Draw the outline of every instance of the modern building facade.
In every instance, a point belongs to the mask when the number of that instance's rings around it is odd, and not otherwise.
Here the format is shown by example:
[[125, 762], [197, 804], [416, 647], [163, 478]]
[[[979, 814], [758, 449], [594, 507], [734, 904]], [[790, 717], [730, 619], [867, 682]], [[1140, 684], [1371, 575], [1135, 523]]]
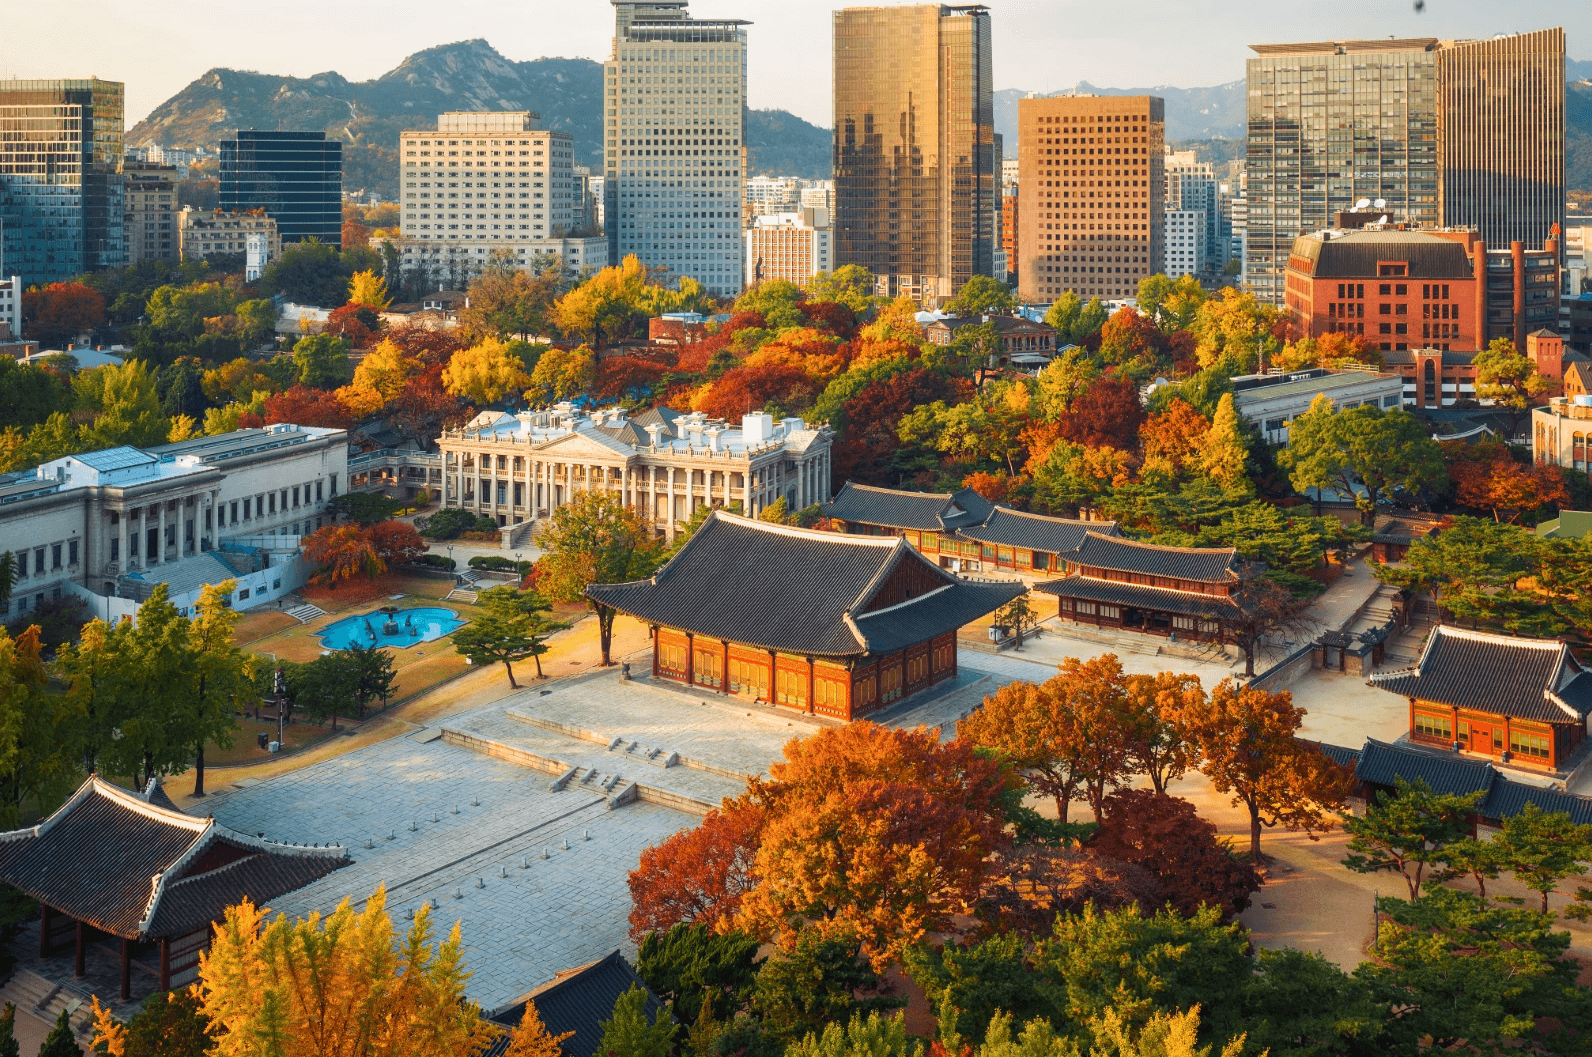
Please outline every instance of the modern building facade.
[[220, 143], [219, 207], [226, 212], [248, 212], [259, 208], [276, 220], [283, 243], [294, 243], [313, 237], [324, 243], [341, 249], [342, 144], [319, 131], [269, 131], [240, 129], [235, 140], [225, 140]]
[[1437, 53], [1438, 87], [1439, 223], [1474, 228], [1489, 246], [1505, 247], [1516, 241], [1531, 246], [1565, 223], [1565, 30], [1556, 28], [1475, 41], [1444, 42]]
[[1397, 373], [1382, 373], [1370, 370], [1330, 370], [1323, 367], [1300, 371], [1236, 377], [1232, 379], [1235, 410], [1255, 425], [1269, 443], [1287, 446], [1291, 421], [1308, 411], [1317, 396], [1326, 395], [1339, 410], [1368, 405], [1386, 410], [1402, 407], [1405, 385]]
[[834, 11], [834, 156], [836, 263], [865, 265], [876, 277], [880, 296], [909, 296], [928, 306], [945, 301], [973, 275], [993, 275], [999, 240], [999, 161], [994, 129], [990, 14], [982, 5], [922, 5], [848, 8]]
[[1202, 210], [1168, 209], [1164, 215], [1166, 256], [1165, 273], [1170, 276], [1199, 275], [1206, 267], [1205, 241], [1206, 215]]
[[22, 331], [21, 300], [25, 288], [19, 276], [13, 275], [8, 278], [0, 278], [0, 340], [20, 339]]
[[175, 183], [178, 178], [175, 166], [127, 159], [122, 166], [124, 185], [124, 225], [127, 263], [134, 264], [144, 260], [176, 261], [179, 255], [179, 238], [176, 219], [177, 199]]
[[1059, 96], [1019, 100], [1020, 182], [1024, 199], [1019, 225], [1018, 298], [1025, 302], [1050, 302], [1063, 292], [1073, 291], [1083, 298], [1124, 299], [1136, 296], [1140, 279], [1166, 270], [1165, 248], [1164, 101], [1154, 96]]
[[731, 296], [741, 289], [744, 254], [742, 215], [745, 187], [746, 21], [734, 19], [694, 19], [687, 14], [688, 0], [614, 1], [616, 20], [610, 59], [606, 62], [603, 113], [605, 144], [604, 212], [609, 258], [617, 261], [634, 254], [646, 266], [666, 269], [670, 277], [690, 276], [715, 296]]
[[1344, 41], [1252, 46], [1257, 56], [1248, 61], [1248, 207], [1246, 281], [1262, 300], [1282, 305], [1287, 254], [1295, 236], [1331, 226], [1331, 217], [1362, 199], [1408, 227], [1462, 226], [1475, 229], [1488, 245], [1536, 244], [1564, 222], [1564, 31], [1552, 29], [1479, 41], [1440, 41], [1435, 38]]
[[228, 213], [221, 210], [206, 211], [185, 207], [178, 214], [178, 237], [180, 257], [185, 260], [202, 260], [215, 255], [247, 255], [249, 237], [257, 235], [265, 239], [265, 252], [268, 259], [274, 259], [281, 254], [281, 238], [275, 219], [261, 211], [246, 213]]
[[819, 271], [832, 271], [834, 266], [834, 250], [828, 210], [821, 208], [805, 208], [798, 212], [759, 215], [745, 234], [747, 247], [746, 282], [752, 284], [772, 280], [785, 280], [804, 287]]
[[67, 280], [85, 272], [121, 266], [126, 260], [123, 179], [119, 172], [123, 159], [124, 84], [94, 78], [78, 80], [0, 80], [0, 266], [20, 275], [26, 287]]
[[437, 441], [442, 453], [442, 504], [497, 518], [500, 527], [543, 522], [580, 492], [593, 490], [617, 493], [627, 505], [642, 510], [670, 540], [700, 505], [727, 506], [736, 502], [752, 517], [782, 498], [791, 511], [828, 500], [833, 433], [826, 427], [790, 417], [777, 423], [767, 414], [747, 414], [737, 427], [701, 414], [656, 408], [630, 419], [619, 407], [583, 412], [566, 403], [540, 411], [511, 414], [487, 411], [462, 429], [445, 432]]
[[510, 261], [520, 268], [534, 271], [555, 257], [573, 274], [607, 266], [606, 240], [594, 234], [595, 217], [587, 210], [581, 181], [575, 176], [573, 136], [539, 127], [539, 115], [530, 111], [448, 112], [438, 116], [436, 130], [407, 130], [400, 134], [403, 181], [399, 239], [388, 240], [399, 253], [402, 271], [425, 288], [461, 288], [490, 261]]
[[[1213, 272], [1224, 266], [1229, 256], [1230, 228], [1224, 235], [1220, 206], [1220, 194], [1212, 163], [1199, 161], [1195, 151], [1173, 151], [1168, 148], [1165, 176], [1167, 191], [1165, 209], [1169, 213], [1176, 211], [1202, 213], [1202, 226], [1197, 233], [1197, 253], [1201, 268]], [[1182, 274], [1169, 270], [1168, 274]]]

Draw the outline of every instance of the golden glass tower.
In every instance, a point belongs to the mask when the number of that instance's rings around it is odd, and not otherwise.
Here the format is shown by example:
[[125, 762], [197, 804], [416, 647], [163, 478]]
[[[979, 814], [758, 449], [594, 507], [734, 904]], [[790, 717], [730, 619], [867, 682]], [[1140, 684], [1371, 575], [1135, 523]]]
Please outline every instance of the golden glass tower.
[[983, 5], [927, 5], [848, 8], [834, 12], [834, 156], [836, 265], [859, 264], [875, 273], [880, 295], [906, 295], [928, 305], [949, 298], [973, 275], [992, 275], [999, 228], [997, 155], [994, 130], [990, 15]]

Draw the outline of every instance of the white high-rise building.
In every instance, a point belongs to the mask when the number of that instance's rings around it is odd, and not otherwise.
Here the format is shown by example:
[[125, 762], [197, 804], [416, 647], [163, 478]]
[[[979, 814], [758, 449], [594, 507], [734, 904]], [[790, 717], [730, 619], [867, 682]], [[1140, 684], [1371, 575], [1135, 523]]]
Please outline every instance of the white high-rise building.
[[1166, 275], [1173, 278], [1189, 275], [1198, 276], [1205, 266], [1205, 235], [1206, 214], [1200, 210], [1181, 210], [1167, 209], [1164, 214]]
[[734, 295], [741, 289], [744, 245], [740, 226], [745, 180], [746, 21], [732, 19], [693, 20], [687, 13], [688, 0], [614, 1], [616, 24], [611, 57], [605, 68], [605, 227], [610, 257], [616, 262], [633, 253], [647, 266], [666, 268], [671, 276], [690, 275], [716, 296]]
[[436, 130], [406, 130], [400, 134], [403, 179], [400, 239], [390, 240], [399, 252], [404, 273], [423, 276], [422, 285], [464, 283], [490, 260], [511, 258], [522, 268], [536, 268], [556, 256], [574, 273], [603, 267], [607, 264], [606, 239], [576, 236], [582, 214], [573, 166], [574, 142], [570, 134], [535, 128], [540, 116], [528, 111], [489, 111], [439, 114]]

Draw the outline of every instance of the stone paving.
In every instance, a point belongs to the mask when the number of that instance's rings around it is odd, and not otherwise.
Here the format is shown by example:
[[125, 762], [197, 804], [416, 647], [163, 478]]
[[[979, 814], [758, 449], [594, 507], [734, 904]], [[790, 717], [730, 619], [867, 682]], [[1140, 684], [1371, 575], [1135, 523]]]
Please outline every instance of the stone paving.
[[601, 793], [577, 788], [552, 793], [546, 773], [494, 759], [445, 742], [395, 738], [248, 787], [213, 796], [205, 805], [223, 824], [283, 841], [342, 844], [349, 849], [354, 864], [273, 902], [272, 909], [292, 917], [331, 912], [345, 896], [360, 904], [380, 882], [387, 886], [389, 910], [398, 928], [406, 928], [406, 912], [435, 899], [434, 921], [440, 936], [460, 921], [471, 997], [488, 1010], [507, 1004], [562, 970], [592, 961], [617, 948], [631, 952], [626, 923], [631, 904], [625, 879], [643, 849], [699, 821], [695, 815], [639, 801], [611, 811]]

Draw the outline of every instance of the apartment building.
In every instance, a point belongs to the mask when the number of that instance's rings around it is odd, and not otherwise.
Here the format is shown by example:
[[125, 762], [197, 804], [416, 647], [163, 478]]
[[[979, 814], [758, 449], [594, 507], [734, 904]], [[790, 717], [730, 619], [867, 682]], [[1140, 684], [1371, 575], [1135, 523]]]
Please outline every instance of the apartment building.
[[614, 261], [633, 254], [644, 264], [677, 276], [689, 275], [715, 296], [732, 296], [740, 292], [744, 265], [743, 214], [745, 195], [746, 21], [732, 18], [696, 19], [687, 14], [688, 0], [613, 1], [616, 21], [610, 57], [605, 66], [605, 185], [608, 251]]
[[1179, 210], [1169, 209], [1165, 214], [1165, 240], [1166, 274], [1175, 277], [1187, 275], [1197, 276], [1208, 266], [1205, 251], [1206, 215], [1203, 210]]
[[798, 212], [758, 215], [746, 233], [747, 256], [746, 283], [753, 284], [773, 280], [785, 280], [804, 287], [817, 272], [834, 270], [833, 244], [828, 211], [822, 208], [805, 208]]
[[1153, 96], [1060, 96], [1019, 100], [1019, 182], [1024, 200], [1018, 225], [1019, 261], [1017, 268], [1020, 301], [1047, 303], [1069, 290], [1084, 298], [1123, 299], [1135, 297], [1140, 279], [1166, 270], [1164, 102]]
[[22, 331], [21, 301], [24, 287], [19, 276], [12, 275], [8, 278], [0, 279], [0, 341], [20, 339]]
[[910, 297], [931, 308], [948, 299], [973, 275], [993, 275], [999, 240], [999, 156], [993, 122], [992, 25], [988, 8], [976, 5], [919, 4], [890, 7], [852, 7], [833, 12], [835, 137], [834, 158], [836, 262], [866, 266], [876, 277], [878, 295]]
[[177, 198], [175, 184], [178, 178], [176, 166], [128, 159], [121, 164], [124, 186], [124, 222], [127, 262], [132, 265], [145, 260], [179, 260], [179, 237], [177, 229]]
[[215, 255], [247, 254], [250, 236], [256, 236], [264, 240], [266, 256], [272, 260], [281, 254], [281, 236], [275, 219], [261, 211], [246, 213], [226, 212], [219, 209], [206, 211], [185, 207], [177, 215], [178, 255], [185, 260], [202, 260]]
[[406, 130], [400, 136], [403, 187], [399, 239], [391, 240], [406, 276], [416, 276], [423, 287], [449, 286], [460, 289], [491, 260], [510, 260], [523, 269], [535, 269], [554, 256], [576, 274], [608, 265], [607, 240], [593, 233], [579, 234], [587, 219], [580, 184], [574, 171], [572, 135], [539, 127], [540, 116], [530, 111], [456, 112], [439, 114], [435, 130]]

